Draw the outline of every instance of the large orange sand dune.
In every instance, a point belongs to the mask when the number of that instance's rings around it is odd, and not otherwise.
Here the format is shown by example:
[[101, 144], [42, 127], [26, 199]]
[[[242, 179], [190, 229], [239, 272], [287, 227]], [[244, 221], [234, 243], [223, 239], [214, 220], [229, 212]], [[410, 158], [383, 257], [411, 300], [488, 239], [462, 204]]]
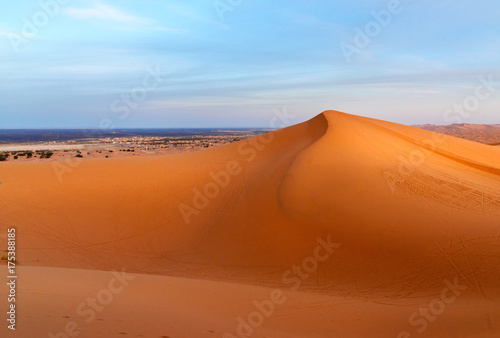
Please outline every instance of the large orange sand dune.
[[[24, 303], [20, 326], [28, 331], [27, 316], [38, 323], [36, 329], [53, 333], [62, 321], [48, 318], [67, 312], [69, 317], [78, 317], [73, 307], [85, 299], [87, 285], [103, 280], [103, 271], [123, 269], [138, 276], [108, 309], [108, 319], [123, 320], [104, 337], [120, 336], [119, 331], [139, 337], [141, 325], [129, 322], [139, 312], [148, 315], [148, 330], [141, 331], [147, 336], [194, 337], [237, 335], [237, 318], [253, 313], [253, 300], [262, 300], [275, 289], [286, 293], [288, 301], [276, 304], [276, 311], [251, 333], [256, 337], [500, 337], [500, 181], [500, 149], [415, 128], [332, 111], [328, 111], [307, 122], [250, 139], [204, 151], [162, 157], [84, 160], [78, 163], [5, 163], [0, 166], [0, 235], [15, 226], [18, 238], [18, 259], [30, 280], [18, 288]], [[94, 321], [83, 326], [81, 336], [98, 337], [109, 325]], [[440, 314], [432, 320], [419, 313], [411, 319], [414, 312], [430, 306]], [[202, 296], [203, 291], [216, 295], [216, 299]], [[190, 299], [195, 294], [200, 303], [194, 306]], [[214, 325], [194, 325], [208, 320]], [[122, 307], [114, 309], [122, 296]], [[38, 286], [34, 280], [48, 280]], [[143, 298], [137, 293], [146, 288]]]

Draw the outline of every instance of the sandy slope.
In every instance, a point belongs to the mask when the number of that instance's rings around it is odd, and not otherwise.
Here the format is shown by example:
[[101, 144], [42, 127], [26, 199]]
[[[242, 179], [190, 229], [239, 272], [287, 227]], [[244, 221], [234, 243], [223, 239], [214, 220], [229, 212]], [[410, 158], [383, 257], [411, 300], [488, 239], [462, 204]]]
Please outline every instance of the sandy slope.
[[[70, 269], [35, 267], [24, 267], [18, 271], [23, 283], [19, 297], [19, 307], [18, 328], [15, 333], [8, 331], [6, 337], [59, 337], [70, 336], [99, 338], [122, 337], [185, 337], [240, 337], [239, 333], [261, 338], [340, 337], [358, 338], [371, 337], [498, 337], [499, 324], [498, 305], [490, 300], [477, 300], [469, 293], [464, 293], [437, 315], [432, 315], [433, 321], [423, 321], [424, 316], [418, 315], [411, 324], [408, 318], [421, 309], [429, 309], [432, 299], [423, 298], [395, 300], [389, 303], [340, 296], [301, 292], [283, 289], [279, 304], [273, 306], [265, 305], [265, 315], [258, 315], [258, 308], [255, 304], [269, 303], [271, 294], [275, 289], [230, 283], [162, 276], [140, 275], [127, 275], [128, 279], [122, 290], [111, 297], [109, 302], [90, 304], [89, 299], [98, 300], [116, 277], [110, 272]], [[261, 325], [253, 327], [248, 324], [252, 320]], [[112, 286], [118, 288], [122, 285], [118, 281]], [[5, 287], [2, 282], [0, 290], [3, 294]]]
[[[181, 318], [175, 321], [185, 333], [165, 334], [172, 337], [204, 337], [212, 329], [214, 335], [235, 329], [238, 313], [245, 314], [264, 287], [285, 290], [294, 302], [277, 305], [278, 311], [255, 332], [255, 337], [328, 337], [327, 332], [338, 332], [341, 337], [398, 337], [400, 330], [407, 330], [411, 336], [447, 336], [482, 337], [500, 335], [498, 302], [500, 295], [500, 148], [480, 144], [397, 124], [328, 111], [307, 122], [255, 138], [200, 152], [161, 157], [89, 160], [70, 165], [62, 163], [5, 163], [0, 166], [0, 234], [6, 233], [5, 227], [15, 226], [19, 237], [18, 258], [21, 265], [100, 270], [125, 270], [132, 273], [165, 275], [200, 279], [192, 289], [194, 296], [208, 291], [218, 296], [232, 287], [232, 295], [210, 300], [200, 296], [200, 308], [190, 306], [176, 312], [175, 308], [188, 306], [187, 297], [178, 296], [165, 310], [166, 318], [173, 312]], [[136, 290], [150, 288], [147, 294], [124, 305], [130, 312], [113, 312], [113, 316], [127, 321], [137, 312], [147, 312], [160, 326], [163, 310], [147, 304], [167, 301], [165, 294], [190, 294], [178, 280], [167, 277], [138, 276]], [[105, 272], [44, 268], [26, 268], [28, 272], [41, 277], [50, 274], [62, 284], [46, 283], [39, 288], [45, 294], [75, 294], [75, 300], [85, 298], [82, 284], [95, 281]], [[460, 293], [421, 334], [416, 332], [417, 322], [410, 323], [408, 317], [422, 305], [428, 306], [432, 300], [443, 296], [447, 283], [461, 285]], [[212, 317], [215, 328], [192, 326], [190, 322], [203, 322]], [[81, 271], [84, 283], [71, 287], [75, 271]], [[50, 312], [67, 307], [64, 300], [52, 303]], [[52, 321], [39, 320], [40, 327], [48, 332]], [[293, 305], [294, 315], [278, 315]], [[160, 332], [152, 331], [144, 336], [161, 336]], [[37, 306], [43, 307], [45, 301], [39, 297]], [[307, 303], [320, 304], [311, 310]], [[122, 323], [123, 327], [133, 329], [130, 323]], [[37, 314], [34, 304], [30, 315]], [[26, 312], [31, 304], [23, 304]]]

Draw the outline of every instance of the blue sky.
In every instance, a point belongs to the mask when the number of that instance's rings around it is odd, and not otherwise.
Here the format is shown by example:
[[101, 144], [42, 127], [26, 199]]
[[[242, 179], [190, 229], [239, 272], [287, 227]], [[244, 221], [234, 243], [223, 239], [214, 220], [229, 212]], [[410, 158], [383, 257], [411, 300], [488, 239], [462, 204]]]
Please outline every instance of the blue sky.
[[[330, 109], [407, 124], [432, 123], [500, 123], [500, 1], [364, 0], [337, 1], [317, 0], [193, 0], [189, 1], [131, 0], [43, 0], [4, 2], [0, 17], [0, 128], [246, 127], [269, 127], [277, 111], [286, 111], [289, 117], [287, 123], [298, 123]], [[466, 104], [465, 112], [456, 107]]]

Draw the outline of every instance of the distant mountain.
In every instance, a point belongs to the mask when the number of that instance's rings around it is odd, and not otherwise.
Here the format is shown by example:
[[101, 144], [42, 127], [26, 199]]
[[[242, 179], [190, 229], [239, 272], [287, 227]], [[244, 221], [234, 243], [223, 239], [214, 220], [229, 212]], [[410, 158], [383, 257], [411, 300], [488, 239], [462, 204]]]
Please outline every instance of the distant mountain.
[[431, 125], [433, 124], [415, 125], [414, 127], [440, 133], [487, 144], [500, 144], [500, 124], [489, 125], [479, 124], [470, 124], [460, 123], [462, 124], [442, 125]]

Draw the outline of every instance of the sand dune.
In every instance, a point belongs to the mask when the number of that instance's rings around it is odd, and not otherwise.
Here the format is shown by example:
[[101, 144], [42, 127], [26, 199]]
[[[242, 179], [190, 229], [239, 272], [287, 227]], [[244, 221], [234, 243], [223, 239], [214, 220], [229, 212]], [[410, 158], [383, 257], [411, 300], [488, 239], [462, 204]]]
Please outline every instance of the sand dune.
[[[142, 158], [90, 159], [75, 163], [34, 162], [1, 164], [0, 233], [16, 226], [19, 240], [17, 257], [27, 275], [26, 287], [21, 287], [23, 314], [51, 333], [61, 320], [46, 320], [46, 315], [63, 316], [100, 287], [105, 271], [124, 269], [136, 277], [122, 295], [101, 315], [111, 322], [83, 325], [81, 337], [120, 336], [122, 326], [130, 336], [173, 337], [237, 336], [238, 317], [251, 313], [254, 300], [270, 299], [273, 290], [281, 290], [287, 301], [275, 304], [276, 310], [251, 332], [254, 337], [368, 337], [494, 337], [500, 335], [500, 283], [500, 147], [493, 147], [412, 127], [332, 111], [328, 111], [307, 122], [247, 140], [194, 153]], [[436, 298], [445, 306], [432, 320], [421, 316], [410, 317], [422, 307], [436, 309]], [[149, 325], [147, 331], [128, 322], [139, 313]], [[30, 330], [23, 316], [24, 330]], [[46, 281], [36, 285], [33, 279]]]
[[[283, 302], [272, 307], [266, 306], [267, 313], [259, 317], [255, 303], [263, 304], [270, 301], [271, 288], [230, 283], [162, 276], [134, 275], [122, 292], [113, 295], [110, 302], [96, 302], [95, 309], [89, 302], [89, 298], [96, 300], [115, 277], [109, 272], [87, 270], [33, 267], [24, 267], [18, 272], [23, 279], [22, 292], [19, 299], [20, 317], [16, 333], [7, 333], [7, 337], [67, 337], [73, 336], [102, 338], [117, 337], [274, 337], [298, 338], [303, 337], [395, 337], [498, 337], [498, 304], [489, 300], [479, 300], [466, 293], [458, 297], [439, 314], [432, 315], [432, 299], [414, 298], [385, 301], [377, 301], [318, 293], [295, 291], [283, 288]], [[427, 321], [418, 312], [420, 308], [427, 310], [433, 321]], [[258, 324], [261, 317], [259, 326], [250, 326], [249, 322]], [[408, 321], [412, 315], [413, 325]], [[447, 297], [453, 298], [454, 294], [450, 293]], [[4, 292], [3, 282], [0, 291]]]

